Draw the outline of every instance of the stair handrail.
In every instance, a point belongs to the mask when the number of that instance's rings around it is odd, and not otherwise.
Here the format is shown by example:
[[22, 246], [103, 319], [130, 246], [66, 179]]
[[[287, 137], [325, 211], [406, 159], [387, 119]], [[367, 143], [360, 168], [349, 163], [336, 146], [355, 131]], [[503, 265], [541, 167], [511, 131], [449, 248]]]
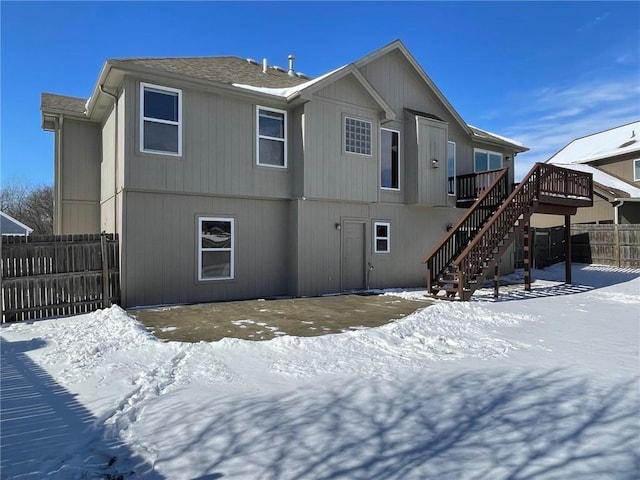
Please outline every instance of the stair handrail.
[[[500, 197], [498, 201], [501, 203], [506, 196], [507, 188], [507, 177], [508, 169], [506, 168], [494, 172], [495, 176], [494, 180], [482, 191], [474, 203], [460, 218], [453, 226], [448, 233], [439, 244], [434, 247], [430, 253], [423, 258], [422, 263], [427, 264], [427, 278], [428, 288], [430, 288], [432, 282], [450, 261], [454, 259], [460, 247], [455, 245], [457, 238], [457, 243], [462, 244], [460, 236], [456, 237], [454, 236], [460, 233], [463, 228], [469, 228], [474, 226], [471, 222], [472, 217], [478, 217], [478, 210], [485, 202], [485, 200], [491, 200], [491, 195], [496, 195]], [[443, 256], [447, 259], [441, 259], [434, 269], [433, 260], [438, 254], [446, 251], [447, 253]], [[487, 219], [483, 219], [474, 227], [478, 228]]]
[[509, 228], [513, 226], [518, 218], [523, 215], [532, 204], [539, 196], [541, 163], [537, 163], [511, 193], [500, 207], [485, 224], [453, 262], [457, 266], [460, 277], [460, 288], [467, 288], [467, 278], [479, 271], [487, 258], [487, 254], [492, 252], [499, 246], [499, 242], [503, 240]]

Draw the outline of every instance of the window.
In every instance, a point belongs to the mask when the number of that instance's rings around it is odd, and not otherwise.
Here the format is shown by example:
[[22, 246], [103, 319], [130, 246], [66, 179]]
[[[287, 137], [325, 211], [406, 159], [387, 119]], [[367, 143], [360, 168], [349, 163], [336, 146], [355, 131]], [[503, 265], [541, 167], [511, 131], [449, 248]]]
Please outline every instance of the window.
[[141, 100], [140, 135], [140, 150], [144, 152], [181, 156], [182, 151], [181, 102], [182, 94], [180, 90], [143, 83], [141, 83], [140, 96]]
[[634, 181], [640, 181], [640, 159], [636, 159], [635, 161], [634, 159]]
[[228, 218], [204, 217], [200, 217], [198, 231], [198, 280], [213, 280], [234, 279], [234, 219]]
[[375, 253], [390, 253], [390, 223], [376, 222], [374, 224], [374, 249]]
[[287, 129], [286, 118], [286, 111], [265, 108], [257, 106], [257, 164], [267, 166], [285, 168], [287, 167], [287, 157], [286, 134]]
[[371, 134], [372, 124], [371, 122], [348, 117], [345, 117], [345, 152], [367, 155], [371, 155]]
[[456, 158], [456, 146], [455, 142], [449, 141], [447, 147], [447, 159], [448, 193], [450, 195], [456, 195], [456, 173], [455, 175], [456, 168], [455, 164]]
[[381, 147], [380, 155], [381, 157], [381, 188], [399, 190], [399, 132], [394, 130], [385, 129], [381, 129], [380, 137]]
[[503, 157], [501, 153], [477, 149], [474, 149], [474, 172], [481, 172], [501, 169], [503, 165]]

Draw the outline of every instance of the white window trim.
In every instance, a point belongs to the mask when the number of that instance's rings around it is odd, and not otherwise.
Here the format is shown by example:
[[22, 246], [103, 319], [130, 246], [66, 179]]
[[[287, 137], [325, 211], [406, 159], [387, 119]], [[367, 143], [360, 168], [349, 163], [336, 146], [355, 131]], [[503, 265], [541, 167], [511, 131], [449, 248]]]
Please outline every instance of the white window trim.
[[[454, 175], [453, 184], [453, 193], [448, 192], [448, 196], [455, 197], [457, 193], [457, 186], [456, 163], [457, 162], [456, 155], [456, 142], [452, 141], [448, 141], [447, 144], [453, 146], [453, 171]], [[449, 180], [448, 169], [448, 163], [447, 166], [447, 184]], [[475, 156], [474, 158], [474, 169], [475, 167]], [[448, 151], [447, 153], [447, 162], [448, 160]], [[448, 190], [448, 184], [447, 187]]]
[[[142, 82], [140, 84], [140, 99], [139, 103], [140, 109], [139, 115], [140, 119], [139, 124], [139, 130], [140, 152], [147, 153], [182, 157], [182, 90], [153, 84]], [[144, 116], [144, 92], [146, 87], [153, 89], [177, 94], [178, 98], [178, 121], [176, 122]], [[147, 149], [144, 148], [144, 121], [147, 121], [177, 126], [178, 130], [178, 152], [170, 152]]]
[[[473, 161], [474, 173], [481, 173], [485, 172], [498, 170], [504, 168], [504, 154], [500, 152], [487, 150], [486, 149], [474, 148], [473, 157]], [[475, 156], [476, 152], [481, 152], [485, 153], [490, 154], [500, 155], [501, 161], [501, 166], [497, 169], [489, 169], [479, 172], [476, 168]], [[488, 162], [490, 161], [487, 158]]]
[[[355, 117], [357, 116], [344, 115], [343, 120], [343, 127], [342, 131], [343, 137], [343, 152], [347, 154], [363, 156], [370, 157], [373, 155], [373, 123], [370, 119]], [[353, 152], [347, 150], [347, 134], [346, 127], [347, 119], [368, 123], [370, 126], [371, 135], [372, 137], [370, 143], [370, 154], [363, 153]]]
[[[381, 127], [380, 130], [384, 130], [397, 133], [398, 135], [398, 188], [389, 187], [385, 187], [381, 186], [380, 188], [384, 190], [395, 191], [401, 191], [401, 159], [400, 161], [401, 155], [401, 135], [399, 130]], [[380, 173], [382, 168], [382, 135], [380, 135], [379, 143], [380, 143], [379, 153], [380, 159]]]
[[636, 177], [636, 171], [637, 173], [636, 165], [637, 163], [640, 164], [640, 159], [634, 159], [633, 164], [633, 169], [634, 181], [640, 181], [640, 177]]
[[[286, 169], [288, 164], [287, 152], [288, 148], [287, 141], [287, 111], [274, 108], [257, 105], [256, 108], [256, 166]], [[270, 111], [284, 114], [284, 136], [283, 138], [267, 136], [268, 135], [260, 135], [260, 129], [259, 125], [260, 119], [260, 110]], [[279, 141], [284, 143], [284, 165], [273, 165], [260, 163], [259, 152], [260, 148], [259, 147], [260, 139]]]
[[[373, 232], [374, 244], [374, 253], [391, 253], [391, 226], [390, 222], [374, 222]], [[387, 237], [377, 236], [377, 226], [387, 226]], [[377, 245], [379, 239], [383, 239], [387, 241], [387, 250], [378, 250]]]
[[[198, 265], [198, 281], [216, 281], [233, 280], [235, 276], [235, 219], [231, 217], [221, 217], [199, 216], [197, 217], [198, 225], [197, 245], [198, 259], [197, 263]], [[202, 249], [202, 225], [204, 221], [214, 221], [231, 222], [231, 248], [208, 248]], [[230, 275], [227, 277], [203, 278], [202, 273], [202, 253], [209, 251], [228, 251], [231, 253], [230, 258]]]

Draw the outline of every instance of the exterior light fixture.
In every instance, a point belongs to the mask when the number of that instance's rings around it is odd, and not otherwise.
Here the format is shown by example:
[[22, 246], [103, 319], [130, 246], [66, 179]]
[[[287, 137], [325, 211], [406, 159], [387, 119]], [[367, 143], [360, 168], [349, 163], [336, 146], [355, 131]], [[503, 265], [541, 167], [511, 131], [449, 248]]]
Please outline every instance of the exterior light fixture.
[[439, 164], [438, 160], [436, 159], [432, 159], [432, 167], [434, 168], [438, 168]]
[[341, 230], [341, 225], [340, 223], [336, 223], [335, 226], [336, 230]]

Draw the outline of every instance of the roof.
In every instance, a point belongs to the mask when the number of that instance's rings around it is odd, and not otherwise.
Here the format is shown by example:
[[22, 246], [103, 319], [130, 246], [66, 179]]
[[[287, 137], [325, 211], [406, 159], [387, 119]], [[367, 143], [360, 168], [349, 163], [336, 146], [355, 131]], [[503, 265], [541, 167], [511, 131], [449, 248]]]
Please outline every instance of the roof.
[[68, 113], [80, 115], [85, 115], [87, 99], [47, 93], [42, 93], [41, 98], [41, 111], [53, 111], [63, 113]]
[[129, 64], [170, 73], [178, 74], [197, 79], [228, 84], [240, 83], [257, 87], [280, 88], [297, 86], [308, 81], [310, 77], [302, 76], [290, 76], [286, 69], [277, 69], [272, 66], [268, 68], [265, 74], [262, 64], [252, 60], [231, 56], [216, 57], [144, 58], [121, 59], [111, 60], [123, 66]]
[[589, 173], [593, 175], [594, 184], [599, 184], [601, 189], [610, 193], [612, 198], [640, 198], [640, 189], [624, 181], [605, 172], [600, 169], [587, 164], [576, 163], [572, 164], [562, 164], [563, 168]]
[[283, 98], [288, 102], [300, 96], [304, 97], [331, 82], [350, 74], [354, 76], [384, 111], [386, 120], [394, 119], [395, 115], [392, 109], [361, 73], [359, 68], [394, 50], [400, 51], [453, 117], [473, 139], [511, 147], [518, 151], [529, 150], [523, 144], [514, 140], [491, 133], [466, 124], [400, 40], [396, 40], [354, 62], [314, 79], [298, 73], [292, 76], [283, 68], [271, 66], [264, 73], [262, 64], [253, 60], [232, 56], [198, 57], [136, 58], [107, 60], [100, 74], [92, 95], [89, 100], [45, 93], [42, 96], [41, 110], [45, 112], [84, 115], [91, 115], [96, 104], [101, 95], [100, 91], [112, 69], [123, 71], [140, 69], [149, 70], [186, 77], [191, 79], [227, 85], [240, 91], [249, 91], [255, 94], [269, 95]]
[[471, 125], [468, 125], [472, 133], [473, 138], [477, 140], [484, 141], [489, 141], [503, 143], [507, 143], [517, 148], [523, 152], [530, 149], [523, 144], [513, 139], [496, 134], [476, 127]]
[[32, 233], [33, 229], [5, 213], [0, 211], [0, 233], [3, 235], [28, 235]]
[[550, 158], [547, 162], [554, 164], [586, 163], [597, 160], [637, 151], [640, 151], [640, 121], [636, 121], [631, 123], [600, 132], [575, 139]]

